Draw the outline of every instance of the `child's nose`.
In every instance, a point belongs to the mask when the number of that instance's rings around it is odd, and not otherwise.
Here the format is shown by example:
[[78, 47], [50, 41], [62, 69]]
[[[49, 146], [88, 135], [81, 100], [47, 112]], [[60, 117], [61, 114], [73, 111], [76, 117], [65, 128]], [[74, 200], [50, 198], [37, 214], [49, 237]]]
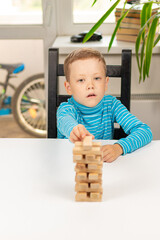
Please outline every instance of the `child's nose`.
[[94, 89], [94, 85], [92, 80], [90, 80], [87, 85], [87, 89]]

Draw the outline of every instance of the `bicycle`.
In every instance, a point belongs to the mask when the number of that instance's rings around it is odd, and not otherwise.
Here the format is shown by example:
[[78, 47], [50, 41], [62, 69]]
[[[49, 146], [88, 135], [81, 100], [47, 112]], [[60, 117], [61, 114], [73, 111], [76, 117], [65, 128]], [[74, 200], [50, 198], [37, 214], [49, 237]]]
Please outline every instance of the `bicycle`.
[[[47, 132], [46, 127], [46, 121], [45, 98], [45, 93], [44, 74], [42, 73], [31, 76], [23, 81], [17, 88], [9, 82], [11, 78], [16, 77], [18, 73], [22, 72], [26, 66], [22, 63], [17, 64], [0, 64], [0, 69], [3, 69], [7, 71], [7, 74], [4, 82], [0, 82], [0, 109], [10, 109], [16, 121], [21, 128], [28, 133], [36, 137], [46, 137]], [[12, 97], [7, 95], [7, 91], [10, 87], [14, 93]]]

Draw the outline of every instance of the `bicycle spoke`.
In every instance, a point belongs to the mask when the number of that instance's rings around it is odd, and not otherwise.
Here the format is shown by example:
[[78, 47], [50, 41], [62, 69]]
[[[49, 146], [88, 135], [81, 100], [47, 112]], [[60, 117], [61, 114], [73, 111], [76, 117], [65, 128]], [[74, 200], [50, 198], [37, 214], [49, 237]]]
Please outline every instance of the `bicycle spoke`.
[[23, 87], [19, 98], [19, 104], [18, 102], [19, 110], [20, 118], [21, 118], [23, 122], [31, 132], [32, 131], [37, 133], [37, 135], [42, 133], [43, 135], [46, 134], [46, 119], [45, 100], [45, 88], [44, 81], [35, 78], [35, 80], [31, 80], [28, 82], [28, 86], [23, 89]]

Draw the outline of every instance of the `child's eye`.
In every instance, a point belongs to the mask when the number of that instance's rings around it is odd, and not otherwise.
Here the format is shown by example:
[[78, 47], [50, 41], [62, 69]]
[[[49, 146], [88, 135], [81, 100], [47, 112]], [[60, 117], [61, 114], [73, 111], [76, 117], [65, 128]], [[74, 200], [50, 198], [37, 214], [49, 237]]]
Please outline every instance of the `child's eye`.
[[102, 78], [98, 77], [95, 77], [95, 80], [100, 80]]
[[84, 79], [79, 79], [78, 82], [84, 82]]

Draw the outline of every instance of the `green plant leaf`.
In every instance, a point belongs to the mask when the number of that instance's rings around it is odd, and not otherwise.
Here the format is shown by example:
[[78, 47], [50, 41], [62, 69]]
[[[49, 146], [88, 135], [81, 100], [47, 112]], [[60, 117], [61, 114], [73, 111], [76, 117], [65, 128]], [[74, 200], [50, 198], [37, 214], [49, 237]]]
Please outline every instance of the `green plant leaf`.
[[97, 1], [98, 0], [94, 0], [93, 5], [92, 3], [92, 8], [94, 5]]
[[146, 59], [144, 59], [143, 68], [143, 82], [144, 82], [147, 75], [146, 72]]
[[[148, 2], [150, 3], [144, 3], [141, 13], [141, 24], [142, 32], [139, 33], [141, 34], [137, 37], [136, 46], [136, 56], [139, 72], [139, 83], [141, 82], [142, 76], [142, 68], [143, 70], [143, 81], [145, 77], [145, 64], [144, 55], [146, 43], [145, 39], [145, 35], [147, 24], [149, 27], [149, 23], [146, 24], [151, 15], [152, 9], [152, 2]], [[140, 57], [139, 58], [139, 54], [138, 56], [141, 40], [142, 38], [142, 44]], [[140, 60], [138, 59], [140, 58]]]
[[[146, 21], [147, 17], [147, 9], [149, 5], [149, 3], [145, 3], [143, 7], [140, 15], [141, 21], [141, 28], [144, 26], [147, 20]], [[142, 39], [144, 39], [145, 34], [145, 30], [142, 34]]]
[[125, 1], [123, 6], [122, 13], [122, 15], [125, 11], [125, 7], [127, 3], [127, 1]]
[[139, 32], [139, 33], [136, 40], [135, 48], [136, 52], [135, 50], [136, 54], [136, 57], [139, 71], [140, 73], [140, 68], [139, 57], [138, 52], [139, 54], [139, 49], [141, 41], [142, 33], [143, 32]]
[[93, 34], [100, 26], [104, 21], [110, 14], [115, 8], [118, 4], [120, 1], [121, 0], [117, 0], [111, 7], [100, 19], [91, 29], [86, 35], [83, 40], [83, 43], [85, 43]]
[[[147, 16], [146, 14], [147, 20], [151, 17], [152, 11], [152, 3], [151, 1], [148, 5], [147, 12]], [[149, 28], [150, 23], [149, 21], [147, 27]]]
[[149, 72], [151, 60], [153, 47], [154, 45], [154, 41], [157, 25], [159, 18], [157, 17], [155, 17], [152, 22], [150, 27], [149, 30], [146, 42], [146, 54], [145, 58], [146, 62], [146, 73], [149, 78]]
[[136, 40], [135, 49], [137, 62], [139, 71], [140, 74], [141, 72], [141, 67], [139, 61], [139, 57], [138, 53], [139, 55], [139, 50], [142, 37], [142, 35], [145, 30], [146, 24], [144, 25], [143, 26], [140, 30]]
[[141, 16], [141, 27], [143, 27], [146, 22], [146, 16], [148, 5], [150, 3], [146, 3], [142, 6], [144, 7], [142, 8], [140, 16]]
[[154, 48], [158, 42], [159, 42], [160, 38], [160, 33], [154, 42]]
[[[150, 21], [151, 22], [157, 15], [158, 18], [159, 14], [158, 12], [156, 15], [152, 15], [146, 22], [143, 22], [144, 25], [143, 26], [140, 30], [138, 35], [137, 38], [135, 46], [135, 48], [137, 63], [138, 67], [140, 76], [139, 77], [139, 82], [141, 81], [141, 77], [142, 65], [141, 66], [142, 60], [139, 62], [139, 51], [141, 40], [142, 38], [144, 42], [145, 38], [145, 34], [144, 37], [142, 36], [145, 31], [146, 27]], [[145, 66], [147, 65], [144, 65], [145, 61], [144, 60], [143, 67], [144, 69], [142, 70], [145, 70]], [[145, 46], [144, 44], [144, 48], [145, 50]], [[144, 72], [143, 75], [144, 77]], [[146, 42], [145, 43], [146, 45]]]
[[108, 51], [109, 51], [112, 45], [117, 31], [120, 25], [121, 21], [125, 18], [128, 13], [134, 6], [130, 7], [126, 12], [125, 11], [117, 22], [116, 26], [113, 33], [111, 37], [111, 39], [109, 43]]
[[141, 49], [140, 59], [140, 63], [139, 76], [139, 84], [141, 82], [142, 76], [142, 69], [144, 69], [144, 58], [145, 44], [145, 38], [144, 38]]

